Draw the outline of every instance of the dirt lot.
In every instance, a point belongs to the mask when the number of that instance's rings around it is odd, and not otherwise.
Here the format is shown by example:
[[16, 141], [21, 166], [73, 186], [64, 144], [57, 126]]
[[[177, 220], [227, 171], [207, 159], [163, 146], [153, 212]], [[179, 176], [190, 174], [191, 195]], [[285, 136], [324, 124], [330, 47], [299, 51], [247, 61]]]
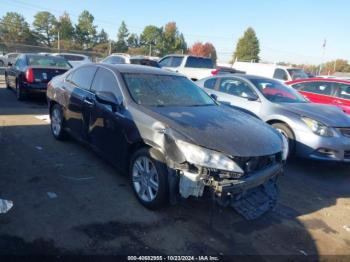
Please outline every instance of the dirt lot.
[[301, 160], [294, 160], [288, 164], [285, 175], [279, 179], [280, 195], [278, 207], [256, 221], [246, 221], [231, 209], [212, 208], [210, 203], [192, 200], [155, 212], [148, 211], [139, 204], [133, 195], [126, 178], [120, 175], [108, 164], [87, 148], [74, 141], [61, 142], [55, 141], [51, 135], [48, 122], [44, 119], [47, 112], [45, 100], [39, 99], [23, 102], [17, 102], [14, 93], [2, 87], [0, 93], [0, 198], [10, 199], [14, 201], [14, 206], [8, 213], [0, 215], [0, 254], [180, 254], [291, 255], [309, 256], [336, 255], [350, 255], [350, 165], [330, 164]]

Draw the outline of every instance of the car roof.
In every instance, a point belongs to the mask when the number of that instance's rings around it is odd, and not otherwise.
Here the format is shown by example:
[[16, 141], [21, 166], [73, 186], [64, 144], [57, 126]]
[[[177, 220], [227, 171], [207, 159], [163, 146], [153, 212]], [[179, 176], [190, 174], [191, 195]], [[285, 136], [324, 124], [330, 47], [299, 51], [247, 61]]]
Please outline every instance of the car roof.
[[318, 81], [327, 82], [332, 82], [339, 83], [350, 84], [350, 80], [346, 80], [334, 78], [327, 78], [319, 77], [315, 77], [313, 78], [309, 78], [293, 80], [293, 81], [286, 82], [286, 84], [293, 84], [305, 82], [320, 82]]
[[277, 80], [270, 78], [254, 75], [238, 73], [224, 73], [226, 74], [222, 74], [215, 76], [216, 78], [233, 77], [240, 77], [249, 80], [261, 79], [262, 80], [273, 80], [277, 81]]
[[130, 64], [113, 64], [101, 63], [99, 64], [94, 64], [96, 65], [100, 65], [119, 73], [133, 73], [146, 74], [165, 75], [178, 76], [182, 76], [178, 74], [177, 73], [162, 69], [154, 67], [140, 65]]

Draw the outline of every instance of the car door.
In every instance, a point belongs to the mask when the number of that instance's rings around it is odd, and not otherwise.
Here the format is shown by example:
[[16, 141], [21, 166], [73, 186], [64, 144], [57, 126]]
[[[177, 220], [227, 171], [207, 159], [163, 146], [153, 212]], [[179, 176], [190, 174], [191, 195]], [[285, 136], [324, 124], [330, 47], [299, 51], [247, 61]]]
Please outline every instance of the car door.
[[261, 107], [261, 104], [256, 93], [250, 85], [245, 81], [241, 79], [233, 77], [226, 77], [220, 79], [218, 84], [217, 89], [214, 94], [218, 96], [218, 101], [229, 103], [234, 106], [240, 107], [250, 111], [257, 115], [259, 115]]
[[124, 109], [121, 107], [116, 107], [107, 103], [99, 98], [98, 94], [102, 92], [107, 93], [112, 93], [117, 103], [122, 103], [123, 99], [122, 93], [115, 74], [111, 70], [101, 67], [97, 71], [90, 90], [94, 93], [94, 104], [92, 107], [88, 108], [89, 120], [88, 134], [89, 142], [110, 161], [116, 164], [125, 163], [127, 148], [127, 142], [125, 138], [123, 125], [128, 121], [124, 116]]
[[334, 83], [335, 88], [336, 88], [334, 100], [334, 104], [339, 106], [344, 112], [350, 115], [350, 84], [340, 83]]
[[64, 87], [65, 87], [70, 95], [69, 95], [67, 107], [65, 110], [65, 115], [66, 123], [67, 127], [75, 138], [86, 140], [87, 136], [88, 120], [88, 116], [84, 113], [87, 111], [86, 108], [93, 106], [93, 101], [92, 94], [90, 90], [91, 84], [95, 74], [97, 67], [92, 65], [83, 66], [73, 71], [72, 74], [66, 82]]
[[313, 82], [304, 82], [293, 85], [291, 86], [296, 89], [305, 97], [312, 102], [316, 103], [329, 104], [333, 104], [334, 97], [332, 96], [333, 92], [332, 82], [322, 81], [315, 81]]
[[160, 66], [165, 69], [176, 72], [179, 72], [182, 62], [184, 58], [185, 57], [179, 56], [169, 56], [164, 58], [159, 62], [159, 64]]
[[201, 86], [203, 87], [204, 91], [210, 95], [212, 95], [213, 94], [217, 96], [217, 91], [215, 91], [215, 89], [218, 78], [214, 77], [210, 78], [204, 81], [202, 85]]
[[7, 68], [7, 77], [9, 85], [14, 88], [16, 85], [16, 80], [17, 76], [19, 73], [20, 64], [22, 59], [24, 59], [22, 55], [21, 57], [20, 57], [16, 60], [14, 64]]

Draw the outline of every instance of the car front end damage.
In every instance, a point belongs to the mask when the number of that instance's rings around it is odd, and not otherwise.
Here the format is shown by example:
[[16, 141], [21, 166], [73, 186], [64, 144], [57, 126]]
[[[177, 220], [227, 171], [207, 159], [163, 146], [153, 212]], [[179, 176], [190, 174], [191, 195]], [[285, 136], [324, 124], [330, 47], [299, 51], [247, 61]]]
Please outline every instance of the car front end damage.
[[[244, 157], [229, 156], [215, 151], [185, 142], [181, 141], [173, 141], [169, 146], [171, 149], [171, 153], [167, 160], [167, 164], [171, 171], [170, 177], [176, 177], [176, 179], [169, 179], [170, 188], [179, 187], [169, 192], [175, 192], [183, 198], [195, 197], [199, 198], [209, 194], [217, 204], [225, 207], [230, 206], [247, 219], [249, 220], [258, 218], [276, 205], [278, 192], [276, 183], [279, 175], [283, 174], [286, 152], [287, 148], [283, 151], [274, 154], [262, 156]], [[286, 145], [289, 143], [282, 143]]]

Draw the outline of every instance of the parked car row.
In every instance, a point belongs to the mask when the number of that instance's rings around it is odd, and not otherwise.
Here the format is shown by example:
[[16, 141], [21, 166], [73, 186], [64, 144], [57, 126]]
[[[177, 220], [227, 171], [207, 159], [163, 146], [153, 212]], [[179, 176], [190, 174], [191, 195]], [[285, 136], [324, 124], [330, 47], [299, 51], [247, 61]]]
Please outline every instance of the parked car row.
[[[70, 136], [86, 144], [128, 176], [135, 195], [142, 205], [152, 209], [160, 208], [169, 202], [175, 203], [181, 198], [210, 196], [221, 205], [229, 205], [249, 220], [260, 216], [276, 204], [277, 194], [276, 180], [283, 172], [286, 158], [293, 155], [319, 160], [350, 162], [350, 118], [339, 107], [312, 103], [297, 91], [308, 80], [299, 80], [289, 83], [292, 87], [273, 79], [254, 75], [225, 73], [226, 68], [221, 68], [221, 72], [212, 68], [213, 64], [203, 58], [193, 56], [177, 55], [166, 56], [159, 61], [160, 68], [148, 57], [133, 57], [122, 54], [112, 54], [100, 63], [87, 63], [74, 67], [62, 56], [31, 54], [20, 54], [13, 65], [6, 70], [6, 86], [16, 90], [17, 98], [21, 101], [30, 91], [46, 93], [48, 102], [52, 134], [58, 141]], [[340, 90], [332, 86], [331, 93], [345, 96], [349, 90], [342, 86]], [[206, 77], [193, 83], [190, 79], [205, 73]]]

